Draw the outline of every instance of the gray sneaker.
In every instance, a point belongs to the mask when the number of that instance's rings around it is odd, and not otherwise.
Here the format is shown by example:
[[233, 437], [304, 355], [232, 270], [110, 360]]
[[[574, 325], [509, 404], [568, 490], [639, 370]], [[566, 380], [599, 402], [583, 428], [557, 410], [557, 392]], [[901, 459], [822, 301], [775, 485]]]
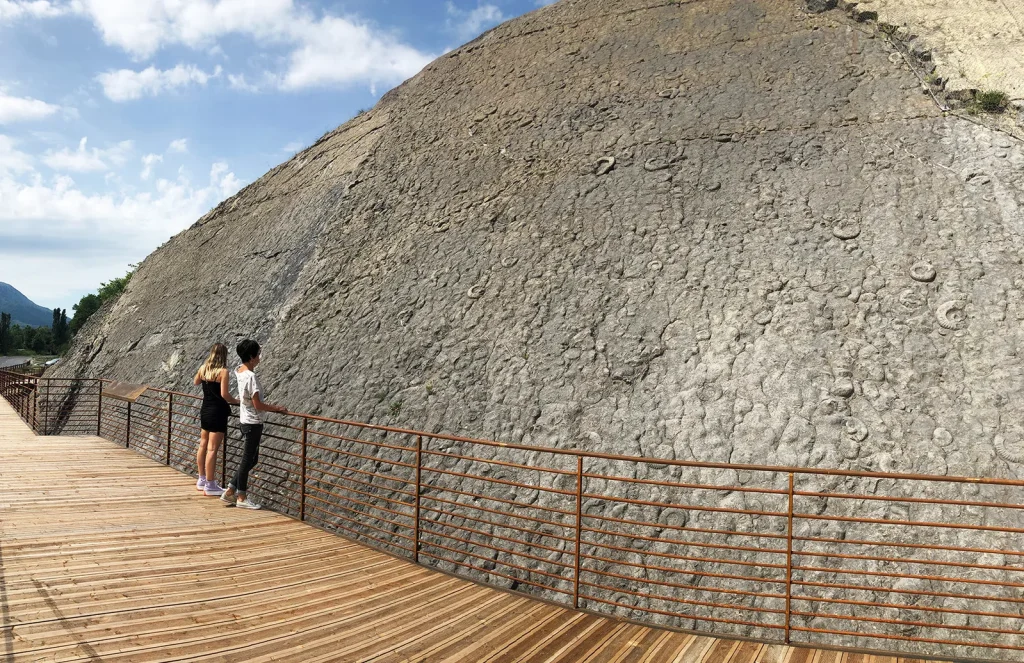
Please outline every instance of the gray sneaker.
[[213, 481], [207, 481], [203, 491], [205, 496], [215, 496], [215, 497], [223, 495], [227, 490], [218, 485], [217, 481]]
[[232, 490], [229, 496], [230, 487], [229, 489], [220, 494], [219, 499], [227, 506], [235, 506], [236, 502], [236, 494]]
[[238, 508], [257, 510], [262, 509], [260, 504], [252, 502], [248, 497], [243, 500], [238, 500], [235, 505]]

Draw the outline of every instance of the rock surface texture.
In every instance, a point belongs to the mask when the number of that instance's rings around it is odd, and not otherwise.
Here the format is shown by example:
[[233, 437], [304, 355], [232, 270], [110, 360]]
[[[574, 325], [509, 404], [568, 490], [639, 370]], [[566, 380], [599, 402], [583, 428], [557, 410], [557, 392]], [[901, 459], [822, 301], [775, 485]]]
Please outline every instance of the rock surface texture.
[[[887, 40], [838, 9], [813, 14], [794, 0], [564, 0], [499, 27], [440, 59], [363, 113], [225, 202], [145, 260], [122, 298], [85, 328], [56, 374], [100, 376], [185, 390], [211, 343], [253, 336], [265, 344], [265, 396], [299, 411], [510, 442], [675, 459], [998, 477], [1024, 477], [1024, 149], [1019, 141], [981, 123], [944, 115]], [[645, 517], [667, 523], [728, 522], [651, 510]], [[778, 638], [778, 631], [720, 625], [717, 630]], [[758, 497], [733, 492], [727, 502], [754, 509]], [[744, 482], [742, 473], [703, 474], [705, 481]], [[840, 538], [859, 534], [834, 524], [815, 526]], [[679, 626], [709, 628], [708, 622], [665, 619]], [[661, 606], [624, 593], [619, 603]], [[697, 605], [694, 615], [734, 614]], [[845, 484], [838, 478], [816, 488], [833, 491]], [[899, 633], [929, 633], [910, 625]]]

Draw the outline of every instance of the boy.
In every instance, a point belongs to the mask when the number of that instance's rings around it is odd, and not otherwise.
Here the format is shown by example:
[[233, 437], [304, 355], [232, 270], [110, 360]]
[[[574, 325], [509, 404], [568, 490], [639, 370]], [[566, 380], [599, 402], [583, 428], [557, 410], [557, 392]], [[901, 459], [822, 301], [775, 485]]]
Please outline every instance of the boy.
[[288, 409], [262, 402], [260, 385], [254, 371], [260, 362], [261, 347], [255, 340], [247, 339], [238, 344], [236, 351], [243, 364], [234, 371], [238, 382], [238, 398], [240, 402], [240, 426], [244, 444], [243, 458], [232, 480], [220, 498], [228, 506], [250, 509], [260, 509], [260, 505], [249, 500], [246, 495], [249, 473], [257, 463], [263, 426], [259, 412], [264, 411], [288, 414]]

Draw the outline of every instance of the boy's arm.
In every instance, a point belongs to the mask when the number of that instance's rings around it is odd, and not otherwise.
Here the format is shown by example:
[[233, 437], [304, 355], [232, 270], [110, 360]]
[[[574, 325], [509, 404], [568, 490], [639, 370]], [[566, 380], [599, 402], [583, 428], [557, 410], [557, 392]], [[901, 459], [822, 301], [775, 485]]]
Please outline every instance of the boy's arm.
[[261, 411], [274, 412], [282, 414], [288, 414], [288, 410], [284, 407], [278, 406], [263, 402], [260, 396], [260, 392], [258, 391], [253, 394], [252, 399], [253, 405], [255, 409]]
[[229, 388], [229, 378], [227, 369], [222, 369], [220, 379], [221, 395], [224, 400], [230, 404], [235, 405], [239, 405], [239, 400], [231, 396]]

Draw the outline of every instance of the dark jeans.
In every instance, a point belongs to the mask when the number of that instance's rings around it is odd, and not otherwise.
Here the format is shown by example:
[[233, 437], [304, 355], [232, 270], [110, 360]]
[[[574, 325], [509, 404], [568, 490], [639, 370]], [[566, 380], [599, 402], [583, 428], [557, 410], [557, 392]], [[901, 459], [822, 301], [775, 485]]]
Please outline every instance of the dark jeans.
[[246, 492], [249, 472], [255, 467], [259, 458], [259, 447], [263, 430], [263, 424], [241, 424], [240, 428], [244, 443], [244, 448], [242, 460], [236, 471], [234, 478], [231, 484], [237, 492]]

